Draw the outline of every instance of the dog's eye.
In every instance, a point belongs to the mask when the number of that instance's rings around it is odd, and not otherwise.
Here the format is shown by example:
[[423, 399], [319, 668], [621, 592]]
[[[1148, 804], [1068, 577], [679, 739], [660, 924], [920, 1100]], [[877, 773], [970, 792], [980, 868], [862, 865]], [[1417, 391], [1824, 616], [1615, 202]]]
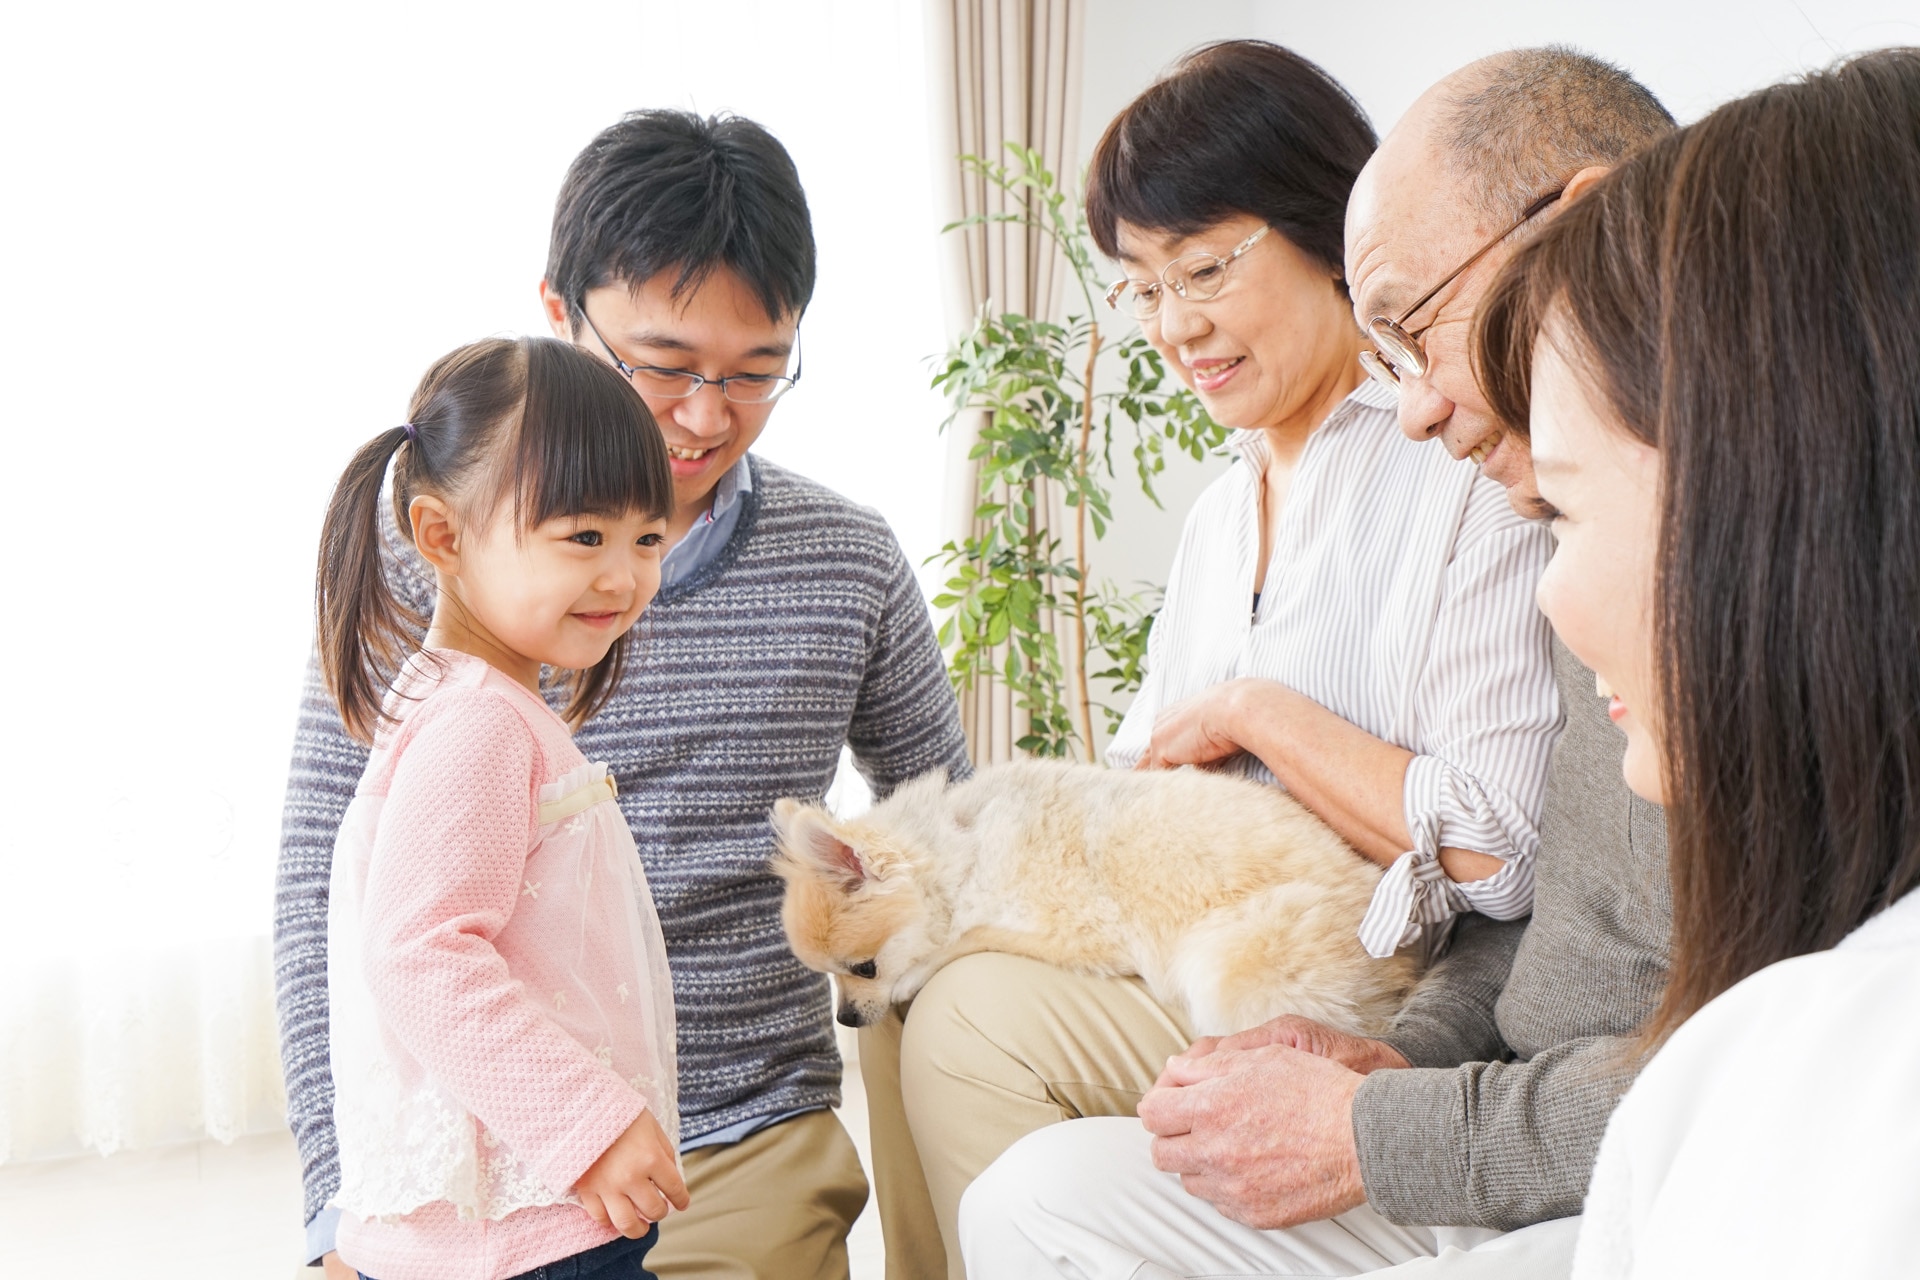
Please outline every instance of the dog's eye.
[[870, 960], [849, 966], [850, 975], [857, 978], [869, 980], [874, 979], [877, 975], [877, 966], [874, 961]]

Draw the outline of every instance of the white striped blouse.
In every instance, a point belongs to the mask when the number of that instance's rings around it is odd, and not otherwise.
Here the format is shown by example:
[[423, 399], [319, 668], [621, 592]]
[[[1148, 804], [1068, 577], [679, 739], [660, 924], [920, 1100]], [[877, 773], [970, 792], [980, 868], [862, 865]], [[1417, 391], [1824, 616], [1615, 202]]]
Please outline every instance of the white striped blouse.
[[[1144, 754], [1157, 712], [1219, 683], [1249, 675], [1282, 683], [1371, 734], [1414, 753], [1404, 783], [1405, 818], [1415, 846], [1391, 864], [1362, 922], [1360, 937], [1373, 956], [1444, 937], [1438, 927], [1465, 910], [1509, 920], [1529, 913], [1547, 763], [1561, 720], [1545, 620], [1534, 605], [1534, 587], [1551, 554], [1549, 531], [1514, 514], [1501, 487], [1435, 444], [1410, 442], [1397, 427], [1393, 392], [1367, 380], [1309, 437], [1290, 487], [1255, 610], [1264, 435], [1243, 430], [1231, 442], [1240, 460], [1204, 492], [1186, 521], [1149, 646], [1147, 677], [1107, 753], [1110, 765], [1130, 768]], [[1480, 882], [1454, 883], [1436, 861], [1442, 846], [1481, 851], [1504, 859], [1506, 867]], [[1273, 775], [1250, 755], [1234, 766], [1268, 783]]]

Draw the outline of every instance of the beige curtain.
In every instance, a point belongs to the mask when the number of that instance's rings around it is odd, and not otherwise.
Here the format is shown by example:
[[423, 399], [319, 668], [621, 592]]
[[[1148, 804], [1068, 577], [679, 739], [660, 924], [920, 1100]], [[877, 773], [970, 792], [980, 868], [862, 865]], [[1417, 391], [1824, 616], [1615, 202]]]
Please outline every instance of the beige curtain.
[[[937, 212], [943, 225], [976, 214], [1016, 211], [1016, 204], [983, 178], [962, 171], [959, 155], [1006, 160], [1003, 143], [1011, 141], [1040, 150], [1056, 173], [1070, 182], [1076, 174], [1086, 0], [925, 0]], [[983, 304], [1038, 318], [1062, 321], [1072, 287], [1066, 263], [1040, 233], [1014, 224], [990, 224], [947, 233], [942, 239], [943, 291], [950, 339], [965, 333]], [[1025, 725], [1008, 690], [996, 681], [980, 684], [962, 700], [962, 721], [976, 764], [1012, 759]], [[959, 540], [973, 531], [978, 469], [969, 458], [981, 421], [965, 414], [950, 428], [943, 503], [945, 536]], [[1067, 529], [1056, 498], [1051, 528]], [[1062, 643], [1070, 675], [1076, 656]]]

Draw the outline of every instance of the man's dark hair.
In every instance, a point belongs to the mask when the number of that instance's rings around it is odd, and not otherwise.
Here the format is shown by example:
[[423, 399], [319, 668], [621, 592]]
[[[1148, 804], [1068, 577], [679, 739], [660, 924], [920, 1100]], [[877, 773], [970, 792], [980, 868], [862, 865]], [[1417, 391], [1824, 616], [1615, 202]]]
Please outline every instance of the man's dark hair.
[[1092, 238], [1103, 253], [1116, 257], [1119, 222], [1172, 235], [1189, 235], [1236, 214], [1261, 218], [1307, 255], [1342, 277], [1345, 209], [1353, 183], [1378, 143], [1368, 118], [1350, 94], [1317, 65], [1283, 47], [1259, 40], [1235, 40], [1206, 45], [1182, 57], [1167, 74], [1132, 101], [1108, 126], [1094, 150], [1088, 177], [1087, 217]]
[[1675, 120], [1651, 92], [1622, 68], [1567, 46], [1515, 50], [1486, 59], [1480, 66], [1485, 76], [1447, 103], [1439, 120], [1439, 136], [1451, 169], [1490, 221], [1506, 221], [1586, 167], [1619, 165], [1674, 128]]
[[816, 248], [806, 201], [793, 161], [779, 141], [756, 122], [727, 114], [704, 117], [680, 109], [634, 111], [598, 135], [571, 163], [556, 204], [545, 277], [550, 290], [564, 300], [576, 325], [585, 293], [610, 283], [638, 285], [669, 269], [678, 271], [672, 291], [677, 298], [700, 286], [718, 266], [732, 270], [757, 296], [771, 318], [802, 312], [810, 299], [815, 283]]

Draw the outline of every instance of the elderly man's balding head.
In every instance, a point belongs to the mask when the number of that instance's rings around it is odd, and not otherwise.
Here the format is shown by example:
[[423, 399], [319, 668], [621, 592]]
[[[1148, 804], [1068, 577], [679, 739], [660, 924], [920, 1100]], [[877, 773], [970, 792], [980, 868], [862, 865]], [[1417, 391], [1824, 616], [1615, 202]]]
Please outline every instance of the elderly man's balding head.
[[1675, 126], [1673, 118], [1646, 88], [1619, 67], [1560, 46], [1508, 52], [1485, 58], [1442, 82], [1435, 103], [1433, 140], [1455, 188], [1494, 221], [1510, 222], [1540, 196], [1563, 185], [1571, 175], [1590, 167], [1612, 168]]
[[[1379, 315], [1395, 320], [1485, 243], [1510, 230], [1539, 199], [1563, 188], [1569, 198], [1674, 126], [1672, 118], [1647, 89], [1618, 67], [1570, 49], [1554, 47], [1498, 53], [1457, 71], [1423, 93], [1387, 137], [1358, 179], [1347, 212], [1347, 273], [1356, 313], [1363, 326]], [[1441, 438], [1455, 457], [1476, 457], [1489, 475], [1508, 485], [1522, 511], [1537, 500], [1523, 440], [1504, 438], [1475, 382], [1466, 347], [1474, 305], [1524, 232], [1514, 233], [1402, 322], [1424, 345], [1429, 370], [1417, 378], [1402, 371], [1400, 424], [1415, 439]]]

